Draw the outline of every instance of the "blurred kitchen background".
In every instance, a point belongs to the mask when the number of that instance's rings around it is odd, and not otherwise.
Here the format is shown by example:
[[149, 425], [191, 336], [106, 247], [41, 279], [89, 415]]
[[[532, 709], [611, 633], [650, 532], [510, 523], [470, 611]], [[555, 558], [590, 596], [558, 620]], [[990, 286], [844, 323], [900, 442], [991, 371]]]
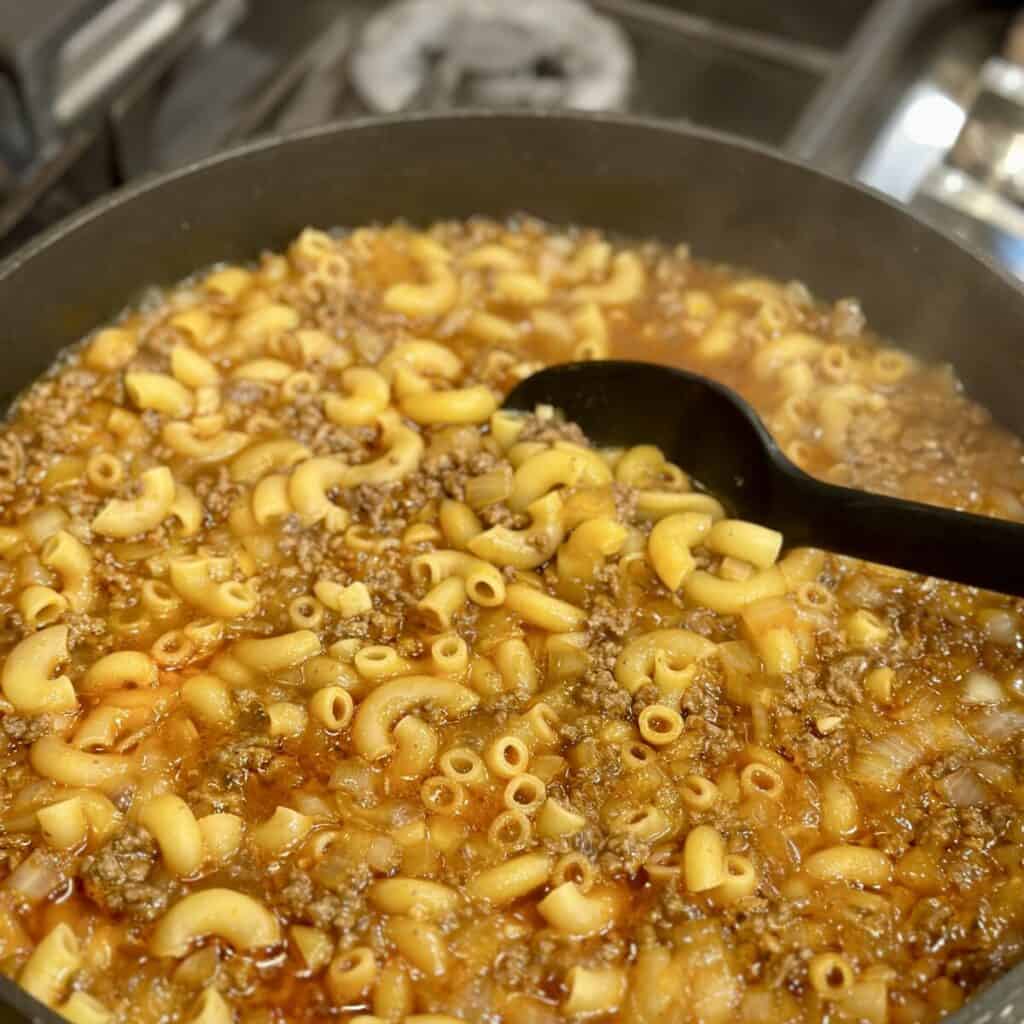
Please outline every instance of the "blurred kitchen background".
[[873, 186], [967, 237], [1024, 278], [1024, 20], [1017, 17], [1020, 4], [984, 0], [481, 0], [0, 0], [0, 255], [96, 196], [149, 172], [176, 167], [243, 140], [372, 113], [472, 107], [569, 107], [650, 115], [732, 132]]

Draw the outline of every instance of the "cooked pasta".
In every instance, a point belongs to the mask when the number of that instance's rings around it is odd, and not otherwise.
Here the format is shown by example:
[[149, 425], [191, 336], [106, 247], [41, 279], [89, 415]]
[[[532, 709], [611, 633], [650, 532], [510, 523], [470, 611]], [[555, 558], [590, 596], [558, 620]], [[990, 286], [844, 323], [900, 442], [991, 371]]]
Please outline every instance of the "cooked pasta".
[[817, 475], [1024, 520], [1024, 451], [960, 393], [951, 374], [877, 343], [852, 300], [816, 304], [803, 288], [693, 261], [684, 248], [613, 244], [591, 231], [563, 231], [524, 220], [302, 233], [285, 253], [198, 274], [97, 332], [21, 398], [1, 433], [0, 534], [0, 742], [0, 968], [70, 1020], [117, 1024], [299, 1024], [303, 1022], [729, 1024], [936, 1021], [1024, 952], [1024, 607], [1017, 601], [788, 545], [774, 529], [733, 518], [654, 445], [602, 451], [550, 408], [524, 416], [496, 411], [503, 393], [540, 364], [613, 355], [658, 359], [715, 374], [754, 401], [783, 447]]

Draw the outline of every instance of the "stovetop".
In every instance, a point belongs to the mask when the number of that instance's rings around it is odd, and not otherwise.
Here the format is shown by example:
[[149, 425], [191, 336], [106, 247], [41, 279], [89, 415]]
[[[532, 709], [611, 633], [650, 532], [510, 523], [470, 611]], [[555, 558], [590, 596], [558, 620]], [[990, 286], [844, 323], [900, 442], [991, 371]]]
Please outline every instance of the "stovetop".
[[8, 251], [45, 226], [96, 196], [145, 173], [173, 168], [245, 139], [372, 113], [473, 106], [616, 110], [707, 126], [741, 135], [873, 185], [980, 244], [1023, 275], [1024, 153], [1024, 33], [1014, 33], [1014, 4], [988, 0], [789, 0], [769, 5], [757, 0], [403, 0], [53, 0], [40, 4], [0, 0], [0, 252]]

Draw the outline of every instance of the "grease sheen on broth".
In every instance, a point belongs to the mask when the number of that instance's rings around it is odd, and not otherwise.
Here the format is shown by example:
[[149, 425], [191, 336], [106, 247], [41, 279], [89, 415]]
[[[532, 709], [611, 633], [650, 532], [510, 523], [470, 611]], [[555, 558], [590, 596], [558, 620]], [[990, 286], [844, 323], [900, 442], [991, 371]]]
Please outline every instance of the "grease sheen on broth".
[[611, 243], [596, 232], [477, 220], [417, 232], [400, 225], [331, 236], [312, 230], [250, 268], [222, 267], [161, 292], [90, 338], [25, 393], [0, 434], [0, 683], [0, 968], [75, 1022], [479, 1021], [533, 1024], [579, 1019], [641, 1023], [936, 1021], [1021, 958], [1024, 921], [1024, 659], [1019, 601], [782, 543], [771, 532], [725, 522], [715, 502], [655, 450], [599, 451], [547, 409], [523, 420], [494, 412], [514, 382], [546, 362], [614, 356], [665, 361], [718, 377], [749, 397], [795, 462], [830, 480], [1024, 520], [1022, 447], [961, 393], [953, 374], [880, 343], [851, 298], [824, 306], [801, 287], [694, 260], [684, 248]]

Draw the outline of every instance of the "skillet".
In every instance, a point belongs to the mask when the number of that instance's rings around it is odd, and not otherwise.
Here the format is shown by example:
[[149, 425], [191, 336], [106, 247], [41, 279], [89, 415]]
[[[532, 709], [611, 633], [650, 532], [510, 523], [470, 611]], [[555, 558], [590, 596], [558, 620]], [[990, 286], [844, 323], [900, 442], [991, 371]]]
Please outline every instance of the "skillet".
[[[58, 352], [141, 296], [148, 284], [168, 284], [216, 261], [249, 261], [265, 248], [280, 249], [305, 226], [348, 226], [404, 218], [415, 223], [480, 214], [501, 217], [523, 211], [557, 223], [580, 223], [625, 236], [689, 242], [701, 258], [731, 262], [781, 279], [800, 278], [822, 299], [858, 296], [874, 329], [920, 357], [953, 363], [970, 394], [1007, 427], [1024, 436], [1024, 293], [1006, 273], [873, 192], [820, 173], [728, 136], [658, 122], [594, 115], [466, 113], [350, 122], [287, 138], [262, 141], [116, 193], [51, 229], [0, 266], [0, 408], [49, 366]], [[1024, 1017], [1024, 964], [985, 990], [949, 1020], [950, 1024], [994, 1024]], [[0, 1024], [59, 1024], [62, 1020], [5, 979], [0, 978]]]

